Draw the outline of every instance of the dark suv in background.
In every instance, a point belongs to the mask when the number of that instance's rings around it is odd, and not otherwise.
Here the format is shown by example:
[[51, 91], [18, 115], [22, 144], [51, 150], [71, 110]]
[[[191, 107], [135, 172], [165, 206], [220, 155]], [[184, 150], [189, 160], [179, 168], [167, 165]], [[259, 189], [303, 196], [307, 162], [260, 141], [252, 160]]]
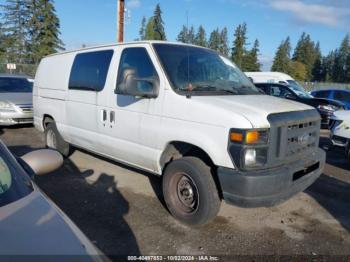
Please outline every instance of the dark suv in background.
[[320, 114], [322, 119], [321, 124], [322, 128], [328, 128], [329, 126], [330, 119], [334, 112], [338, 110], [346, 109], [345, 105], [342, 102], [334, 100], [323, 98], [316, 98], [309, 94], [301, 87], [282, 84], [276, 83], [254, 83], [256, 87], [263, 91], [266, 94], [278, 97], [292, 100], [306, 104], [311, 106], [317, 109]]

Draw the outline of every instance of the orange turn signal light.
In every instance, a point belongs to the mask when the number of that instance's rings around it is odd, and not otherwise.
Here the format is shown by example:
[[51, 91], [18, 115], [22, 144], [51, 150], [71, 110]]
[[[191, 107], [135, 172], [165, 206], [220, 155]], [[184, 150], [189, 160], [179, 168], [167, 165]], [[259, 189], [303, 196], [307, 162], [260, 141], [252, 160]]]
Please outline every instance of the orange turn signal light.
[[260, 136], [258, 131], [248, 131], [246, 134], [246, 143], [249, 144], [253, 144], [258, 142], [260, 137]]
[[231, 141], [236, 142], [243, 142], [243, 134], [241, 133], [232, 132], [231, 131], [230, 136]]

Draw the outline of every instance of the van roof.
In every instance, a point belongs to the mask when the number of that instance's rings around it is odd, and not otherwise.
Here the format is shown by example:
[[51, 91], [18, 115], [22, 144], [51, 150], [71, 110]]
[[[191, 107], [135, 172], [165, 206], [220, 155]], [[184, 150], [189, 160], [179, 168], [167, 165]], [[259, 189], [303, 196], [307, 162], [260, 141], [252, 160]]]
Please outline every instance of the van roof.
[[174, 42], [150, 40], [151, 41], [135, 41], [119, 43], [108, 44], [95, 46], [88, 47], [77, 49], [69, 50], [56, 53], [47, 56], [45, 57], [49, 57], [64, 54], [73, 53], [81, 51], [85, 51], [90, 50], [103, 48], [110, 47], [120, 46], [127, 45], [146, 44], [168, 44], [177, 45], [190, 46], [202, 48], [208, 49], [207, 48], [190, 44], [188, 44], [180, 42]]
[[245, 72], [246, 75], [251, 76], [262, 76], [275, 77], [279, 77], [288, 79], [293, 80], [293, 78], [287, 74], [280, 72]]

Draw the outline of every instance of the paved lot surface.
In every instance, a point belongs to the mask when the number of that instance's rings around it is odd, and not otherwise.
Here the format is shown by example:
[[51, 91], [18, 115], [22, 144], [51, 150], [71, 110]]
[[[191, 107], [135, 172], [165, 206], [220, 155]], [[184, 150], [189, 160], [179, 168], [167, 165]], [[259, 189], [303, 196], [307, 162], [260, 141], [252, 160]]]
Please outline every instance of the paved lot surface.
[[[178, 223], [170, 216], [165, 208], [161, 197], [160, 178], [128, 168], [119, 164], [77, 149], [60, 170], [50, 175], [36, 178], [36, 182], [42, 189], [80, 228], [106, 255], [157, 255], [200, 255], [204, 254], [221, 255], [350, 255], [350, 161], [345, 160], [341, 150], [327, 151], [327, 165], [324, 173], [318, 181], [304, 192], [279, 206], [268, 208], [242, 209], [223, 203], [219, 216], [208, 225], [198, 228], [189, 228]], [[0, 129], [0, 137], [14, 153], [21, 155], [34, 149], [43, 147], [43, 135], [30, 126], [29, 127]], [[321, 146], [326, 146], [329, 140], [322, 137]], [[328, 136], [323, 131], [323, 137]]]

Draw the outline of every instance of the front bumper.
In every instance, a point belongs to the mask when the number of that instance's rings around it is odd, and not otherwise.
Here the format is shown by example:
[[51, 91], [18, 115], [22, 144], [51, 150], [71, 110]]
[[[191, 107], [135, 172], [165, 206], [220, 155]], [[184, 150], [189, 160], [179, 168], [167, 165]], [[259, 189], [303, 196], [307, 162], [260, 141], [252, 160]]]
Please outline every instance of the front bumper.
[[28, 113], [22, 112], [0, 112], [0, 126], [9, 126], [21, 124], [32, 124], [33, 122], [33, 112]]
[[223, 195], [226, 202], [243, 207], [248, 207], [271, 206], [278, 204], [288, 199], [299, 192], [303, 191], [308, 187], [322, 174], [325, 163], [325, 152], [317, 147], [316, 152], [303, 157], [297, 161], [275, 168], [266, 170], [243, 172], [233, 169], [218, 167], [218, 175]]

